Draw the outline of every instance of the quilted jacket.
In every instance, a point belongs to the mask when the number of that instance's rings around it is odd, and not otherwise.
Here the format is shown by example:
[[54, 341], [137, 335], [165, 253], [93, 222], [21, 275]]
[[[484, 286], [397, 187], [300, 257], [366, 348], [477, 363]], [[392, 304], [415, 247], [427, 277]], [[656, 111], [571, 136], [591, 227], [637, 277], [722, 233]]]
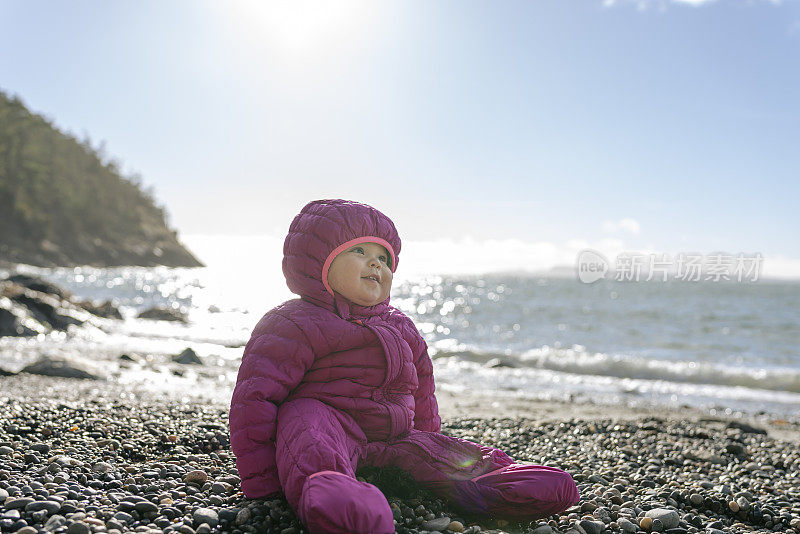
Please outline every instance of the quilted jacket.
[[286, 302], [267, 312], [256, 325], [244, 352], [231, 402], [229, 421], [232, 447], [244, 494], [249, 498], [258, 498], [281, 490], [275, 460], [276, 418], [280, 403], [303, 397], [317, 399], [352, 416], [370, 441], [384, 441], [402, 434], [412, 428], [439, 433], [441, 423], [435, 397], [431, 363], [425, 342], [410, 319], [389, 304], [390, 297], [376, 306], [362, 307], [327, 288], [322, 276], [338, 251], [362, 241], [377, 242], [385, 246], [392, 257], [391, 268], [396, 271], [401, 242], [391, 219], [368, 205], [342, 200], [321, 200], [308, 203], [291, 223], [284, 245], [283, 270], [289, 289], [300, 297]]

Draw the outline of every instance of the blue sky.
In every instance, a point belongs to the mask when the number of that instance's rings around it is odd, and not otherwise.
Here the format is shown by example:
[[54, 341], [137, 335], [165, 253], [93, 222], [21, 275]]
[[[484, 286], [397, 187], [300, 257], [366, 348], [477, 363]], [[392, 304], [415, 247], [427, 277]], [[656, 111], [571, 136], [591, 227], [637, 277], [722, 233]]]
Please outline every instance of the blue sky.
[[689, 1], [369, 2], [362, 3], [149, 1], [40, 2], [0, 0], [0, 87], [65, 129], [106, 143], [107, 151], [154, 189], [181, 234], [284, 235], [291, 218], [307, 200], [332, 196], [369, 202], [394, 218], [405, 240], [515, 240], [564, 248], [567, 243], [645, 250], [759, 252], [768, 257], [800, 260], [800, 149], [800, 1]]

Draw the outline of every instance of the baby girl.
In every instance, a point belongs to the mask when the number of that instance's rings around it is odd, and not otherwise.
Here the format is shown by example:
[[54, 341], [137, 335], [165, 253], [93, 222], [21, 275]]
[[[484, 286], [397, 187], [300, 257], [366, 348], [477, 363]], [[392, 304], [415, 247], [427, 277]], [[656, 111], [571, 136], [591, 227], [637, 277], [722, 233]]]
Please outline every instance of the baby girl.
[[579, 495], [571, 475], [556, 468], [518, 464], [501, 450], [442, 435], [431, 364], [426, 344], [410, 318], [388, 304], [392, 279], [398, 265], [401, 241], [392, 221], [378, 210], [364, 204], [341, 200], [321, 200], [308, 203], [292, 221], [284, 246], [283, 270], [290, 290], [301, 298], [287, 301], [266, 313], [256, 326], [246, 346], [231, 403], [229, 418], [232, 446], [244, 494], [251, 500], [282, 492], [309, 532], [381, 534], [395, 532], [392, 512], [384, 495], [373, 485], [356, 480], [355, 472], [361, 466], [396, 466], [408, 472], [419, 483], [468, 512], [533, 519], [561, 512], [578, 501]]

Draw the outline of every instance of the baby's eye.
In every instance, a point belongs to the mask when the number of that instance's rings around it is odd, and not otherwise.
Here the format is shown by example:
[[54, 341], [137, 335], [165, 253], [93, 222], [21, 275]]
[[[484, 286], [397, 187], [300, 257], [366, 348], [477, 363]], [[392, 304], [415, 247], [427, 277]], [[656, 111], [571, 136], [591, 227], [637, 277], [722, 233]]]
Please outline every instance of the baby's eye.
[[387, 260], [385, 256], [379, 256], [380, 261], [381, 261], [386, 264]]
[[353, 249], [351, 249], [355, 252], [357, 252], [363, 254], [364, 252], [362, 247], [356, 247]]

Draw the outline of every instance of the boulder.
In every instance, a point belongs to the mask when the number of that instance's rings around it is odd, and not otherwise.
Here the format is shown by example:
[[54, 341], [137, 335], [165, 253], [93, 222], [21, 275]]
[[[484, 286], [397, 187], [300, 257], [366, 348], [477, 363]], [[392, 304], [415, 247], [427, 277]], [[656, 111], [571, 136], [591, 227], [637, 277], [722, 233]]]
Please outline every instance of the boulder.
[[101, 377], [92, 373], [79, 364], [65, 359], [51, 358], [47, 356], [43, 356], [37, 361], [23, 368], [20, 372], [48, 376], [72, 378], [89, 379], [96, 380]]
[[181, 322], [186, 323], [187, 321], [185, 314], [176, 309], [163, 307], [153, 307], [138, 314], [137, 318]]
[[118, 308], [113, 304], [111, 300], [107, 300], [99, 304], [95, 304], [91, 301], [86, 300], [76, 302], [76, 304], [88, 312], [99, 317], [117, 319], [121, 320], [123, 318]]
[[10, 276], [6, 279], [10, 281], [25, 287], [34, 291], [54, 295], [64, 300], [70, 300], [72, 296], [70, 292], [52, 283], [41, 278], [19, 273]]
[[189, 364], [202, 365], [203, 363], [201, 359], [197, 355], [191, 348], [187, 348], [178, 355], [173, 356], [172, 361], [182, 364]]
[[46, 293], [34, 290], [20, 284], [8, 280], [0, 281], [0, 307], [12, 312], [27, 327], [40, 333], [52, 330], [65, 330], [71, 325], [80, 325], [89, 318], [89, 314], [70, 301], [63, 299], [56, 293]]
[[30, 328], [24, 324], [22, 318], [6, 307], [12, 308], [9, 301], [5, 306], [3, 302], [9, 299], [0, 299], [0, 337], [7, 336], [20, 337], [35, 336], [38, 332]]

